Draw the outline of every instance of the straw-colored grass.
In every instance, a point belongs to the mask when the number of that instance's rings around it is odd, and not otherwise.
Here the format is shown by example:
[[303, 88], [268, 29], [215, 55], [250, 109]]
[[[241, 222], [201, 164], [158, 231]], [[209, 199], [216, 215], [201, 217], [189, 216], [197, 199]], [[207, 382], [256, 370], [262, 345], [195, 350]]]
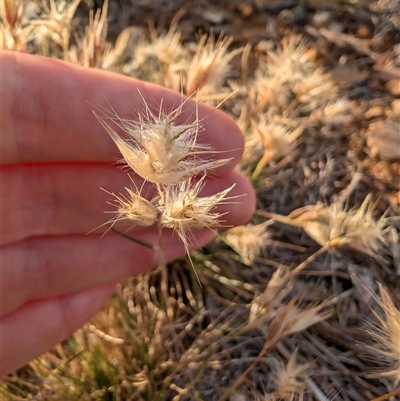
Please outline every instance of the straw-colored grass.
[[[364, 134], [372, 122], [387, 120], [399, 125], [398, 101], [385, 82], [396, 79], [400, 65], [395, 51], [399, 25], [394, 16], [399, 7], [393, 2], [384, 8], [382, 0], [368, 7], [344, 1], [321, 10], [317, 2], [307, 2], [308, 21], [305, 27], [287, 24], [274, 6], [297, 10], [288, 5], [256, 4], [253, 15], [267, 13], [279, 27], [270, 40], [251, 46], [241, 37], [208, 33], [192, 38], [179, 30], [186, 15], [177, 9], [169, 30], [150, 27], [121, 26], [115, 44], [107, 41], [107, 23], [113, 19], [111, 1], [83, 19], [82, 14], [91, 1], [40, 1], [35, 15], [27, 12], [32, 2], [2, 0], [1, 47], [51, 56], [90, 67], [108, 69], [170, 87], [185, 94], [200, 93], [202, 100], [215, 105], [236, 90], [220, 107], [235, 119], [245, 134], [246, 148], [240, 168], [252, 179], [257, 193], [257, 210], [250, 224], [223, 232], [202, 252], [192, 252], [190, 257], [121, 283], [107, 306], [67, 340], [2, 381], [0, 393], [4, 399], [46, 401], [142, 400], [319, 401], [396, 400], [400, 380], [399, 247], [400, 178], [398, 161], [373, 158]], [[151, 201], [143, 199], [137, 187], [128, 188], [126, 194], [114, 194], [115, 215], [110, 224], [122, 219], [141, 226], [158, 223], [175, 230], [185, 242], [193, 229], [223, 225], [223, 217], [212, 209], [228, 195], [228, 191], [205, 198], [197, 197], [203, 181], [193, 184], [189, 177], [218, 166], [205, 147], [195, 147], [201, 122], [176, 127], [179, 107], [166, 116], [147, 110], [135, 120], [126, 120], [106, 111], [98, 118], [116, 144], [129, 167], [145, 179], [157, 185], [160, 193]], [[227, 21], [244, 10], [233, 1], [223, 0], [220, 6], [228, 14]], [[324, 29], [317, 23], [324, 11], [331, 25]], [[211, 18], [201, 4], [205, 28]], [[365, 39], [357, 38], [363, 29], [369, 32]], [[131, 5], [132, 16], [142, 8]]]

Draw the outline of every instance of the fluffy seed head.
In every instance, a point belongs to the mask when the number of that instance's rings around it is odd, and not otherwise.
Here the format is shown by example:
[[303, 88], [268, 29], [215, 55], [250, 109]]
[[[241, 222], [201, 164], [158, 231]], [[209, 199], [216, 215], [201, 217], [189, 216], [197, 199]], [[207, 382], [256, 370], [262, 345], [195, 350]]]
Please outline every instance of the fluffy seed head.
[[[230, 159], [208, 160], [203, 157], [211, 152], [210, 146], [198, 144], [197, 139], [201, 127], [197, 118], [193, 123], [181, 124], [177, 121], [182, 111], [183, 104], [169, 113], [163, 111], [161, 103], [158, 114], [153, 113], [146, 104], [145, 114], [139, 113], [138, 120], [128, 120], [117, 117], [100, 117], [95, 114], [97, 118], [107, 131], [118, 147], [128, 165], [133, 171], [146, 180], [156, 184], [171, 185], [176, 185], [199, 173], [224, 165]], [[126, 139], [122, 138], [106, 121], [111, 119], [126, 135]]]
[[296, 306], [295, 301], [292, 301], [281, 309], [271, 323], [269, 332], [265, 342], [274, 343], [283, 337], [295, 333], [300, 332], [315, 324], [327, 319], [332, 313], [332, 309], [326, 307], [326, 304], [322, 303], [322, 304], [304, 309], [303, 310]]
[[282, 41], [281, 46], [278, 50], [268, 52], [267, 55], [266, 63], [260, 65], [256, 72], [255, 85], [257, 88], [256, 102], [260, 110], [266, 105], [275, 106], [282, 109], [288, 106], [291, 101], [295, 99], [299, 102], [305, 104], [312, 109], [327, 102], [336, 92], [336, 87], [330, 76], [315, 62], [315, 49], [308, 50], [298, 38], [292, 36]]
[[314, 110], [310, 116], [311, 121], [317, 121], [333, 125], [339, 125], [351, 120], [350, 103], [347, 99], [343, 98], [337, 99], [339, 100], [329, 102], [323, 110]]
[[305, 379], [304, 374], [311, 364], [298, 364], [296, 360], [297, 358], [297, 353], [298, 349], [296, 349], [285, 366], [281, 361], [277, 361], [276, 368], [271, 371], [275, 385], [275, 390], [273, 394], [275, 395], [277, 400], [288, 401], [292, 401], [300, 399], [299, 396], [304, 393], [305, 387]]
[[117, 216], [110, 221], [114, 223], [118, 221], [128, 221], [139, 226], [151, 226], [157, 221], [158, 211], [156, 207], [149, 201], [130, 189], [126, 188], [128, 195], [117, 195], [113, 193], [112, 194], [116, 199], [116, 204], [113, 205], [117, 207]]
[[205, 94], [217, 91], [221, 88], [224, 80], [229, 70], [229, 63], [233, 57], [241, 51], [241, 48], [235, 51], [229, 52], [228, 48], [232, 41], [232, 38], [226, 38], [220, 37], [216, 42], [213, 36], [203, 35], [200, 40], [195, 53], [187, 69], [187, 80], [185, 89], [185, 93], [190, 94], [199, 91], [200, 94]]
[[252, 261], [259, 251], [265, 246], [266, 242], [270, 237], [270, 235], [266, 228], [271, 223], [267, 221], [261, 224], [240, 226], [229, 229], [226, 234], [226, 240], [242, 257], [245, 263], [251, 264]]
[[303, 131], [304, 127], [300, 126], [293, 130], [283, 124], [272, 121], [273, 122], [266, 122], [265, 120], [253, 125], [258, 138], [264, 149], [264, 153], [268, 158], [270, 160], [275, 160], [289, 154], [293, 149], [296, 141]]
[[21, 21], [23, 9], [23, 0], [1, 0], [0, 5], [0, 14], [3, 20], [7, 25], [9, 30], [13, 30]]
[[248, 139], [246, 144], [248, 150], [260, 148], [260, 143], [263, 150], [263, 154], [256, 167], [251, 178], [256, 179], [264, 167], [266, 165], [271, 161], [284, 157], [291, 153], [295, 146], [297, 139], [303, 131], [303, 127], [299, 126], [293, 130], [285, 125], [274, 121], [268, 122], [264, 120], [257, 124], [253, 122], [254, 130], [254, 134]]
[[[373, 355], [374, 359], [383, 362], [387, 367], [370, 376], [377, 377], [385, 377], [392, 381], [397, 385], [400, 383], [400, 311], [395, 306], [387, 291], [379, 284], [380, 292], [380, 299], [376, 298], [384, 314], [373, 311], [376, 318], [375, 322], [369, 322], [367, 331], [373, 341], [372, 344], [367, 346], [367, 351]], [[362, 348], [365, 349], [364, 343]]]
[[322, 246], [324, 246], [329, 243], [330, 247], [335, 247], [348, 246], [357, 251], [371, 256], [381, 260], [380, 251], [385, 238], [384, 233], [389, 220], [384, 216], [377, 220], [374, 217], [374, 205], [369, 194], [358, 209], [347, 210], [341, 202], [336, 202], [327, 207], [322, 204], [311, 205], [294, 211], [288, 216], [287, 223], [301, 227], [317, 242]]
[[188, 235], [192, 230], [207, 227], [207, 228], [220, 227], [222, 223], [221, 218], [224, 214], [223, 213], [213, 212], [213, 210], [225, 197], [232, 189], [234, 185], [222, 191], [211, 196], [204, 197], [200, 197], [199, 193], [204, 184], [205, 175], [196, 183], [192, 185], [190, 181], [182, 183], [176, 186], [171, 186], [166, 188], [165, 201], [161, 218], [161, 222], [164, 227], [170, 228], [177, 232], [186, 245]]

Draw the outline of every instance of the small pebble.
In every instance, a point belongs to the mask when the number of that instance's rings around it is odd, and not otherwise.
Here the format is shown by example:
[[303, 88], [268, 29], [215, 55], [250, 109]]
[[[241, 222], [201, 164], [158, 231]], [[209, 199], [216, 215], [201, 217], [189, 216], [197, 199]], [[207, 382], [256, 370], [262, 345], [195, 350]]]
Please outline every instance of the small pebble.
[[389, 80], [385, 85], [385, 88], [389, 94], [390, 93], [393, 96], [400, 96], [400, 79], [391, 79], [393, 80]]

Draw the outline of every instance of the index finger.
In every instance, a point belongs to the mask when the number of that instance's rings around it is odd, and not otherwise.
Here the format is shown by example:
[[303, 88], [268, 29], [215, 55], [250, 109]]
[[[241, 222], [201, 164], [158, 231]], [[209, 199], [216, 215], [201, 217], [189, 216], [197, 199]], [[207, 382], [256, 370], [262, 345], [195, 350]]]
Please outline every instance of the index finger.
[[[89, 69], [45, 57], [2, 51], [0, 96], [3, 100], [1, 118], [2, 134], [2, 164], [34, 162], [108, 162], [118, 159], [118, 151], [109, 136], [93, 115], [92, 111], [95, 106], [109, 110], [111, 106], [118, 115], [124, 118], [136, 118], [138, 110], [143, 109], [143, 100], [151, 106], [158, 107], [162, 98], [166, 111], [182, 104], [182, 96], [174, 91], [121, 75], [99, 70]], [[204, 130], [199, 136], [199, 141], [210, 145], [216, 152], [216, 158], [232, 159], [229, 163], [218, 170], [222, 173], [231, 170], [241, 157], [243, 141], [240, 131], [232, 119], [222, 112], [204, 104], [198, 104], [198, 115]], [[182, 121], [194, 121], [196, 117], [196, 102], [190, 98], [183, 108]]]

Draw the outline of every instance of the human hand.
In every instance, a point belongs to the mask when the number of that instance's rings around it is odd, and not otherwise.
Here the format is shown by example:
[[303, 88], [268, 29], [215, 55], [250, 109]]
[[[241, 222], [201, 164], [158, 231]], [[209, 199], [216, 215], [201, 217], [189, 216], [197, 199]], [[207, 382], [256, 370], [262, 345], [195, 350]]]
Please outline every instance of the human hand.
[[[0, 318], [0, 375], [4, 375], [28, 362], [64, 339], [83, 324], [98, 311], [114, 289], [115, 283], [124, 278], [142, 273], [155, 266], [154, 255], [151, 250], [110, 233], [101, 238], [101, 230], [87, 233], [107, 220], [105, 213], [110, 195], [99, 189], [101, 187], [118, 194], [131, 185], [129, 177], [112, 163], [120, 156], [114, 143], [92, 114], [93, 107], [98, 106], [108, 109], [112, 106], [119, 116], [132, 117], [142, 104], [138, 88], [148, 104], [158, 105], [162, 99], [167, 109], [180, 104], [181, 95], [154, 85], [98, 70], [86, 69], [59, 61], [41, 57], [3, 51], [1, 58], [1, 158], [0, 297], [1, 301]], [[247, 194], [231, 204], [220, 206], [220, 212], [230, 211], [224, 218], [229, 226], [242, 224], [250, 217], [254, 207], [254, 193], [248, 181], [233, 169], [241, 157], [243, 142], [240, 132], [233, 121], [223, 113], [205, 105], [199, 105], [199, 119], [204, 118], [201, 140], [209, 144], [218, 152], [214, 157], [233, 158], [230, 162], [218, 169], [218, 180], [208, 180], [204, 193], [215, 193], [237, 183], [229, 196]], [[167, 233], [163, 241], [166, 259], [170, 261], [185, 254], [185, 249], [178, 236]], [[157, 243], [156, 228], [135, 229], [135, 237], [149, 243]], [[214, 236], [212, 231], [197, 232], [195, 244], [204, 245]], [[189, 101], [183, 115], [194, 119], [195, 101]]]

